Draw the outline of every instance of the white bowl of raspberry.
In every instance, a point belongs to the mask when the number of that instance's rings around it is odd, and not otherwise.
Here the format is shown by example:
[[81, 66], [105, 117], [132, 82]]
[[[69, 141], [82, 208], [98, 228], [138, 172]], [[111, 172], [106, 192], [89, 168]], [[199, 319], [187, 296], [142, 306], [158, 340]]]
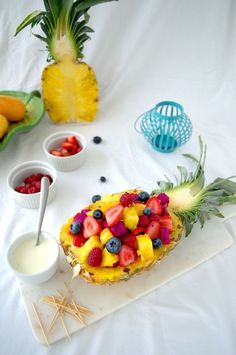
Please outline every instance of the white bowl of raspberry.
[[52, 166], [46, 162], [40, 161], [28, 161], [18, 165], [10, 171], [8, 175], [7, 180], [8, 187], [12, 196], [16, 203], [22, 207], [31, 209], [35, 209], [39, 207], [40, 196], [41, 180], [45, 175], [48, 178], [50, 182], [48, 198], [48, 204], [54, 199], [56, 191], [56, 183], [57, 175], [56, 171], [53, 166]]
[[86, 148], [87, 142], [84, 136], [74, 131], [61, 131], [54, 133], [47, 137], [43, 144], [43, 149], [49, 163], [53, 165], [56, 170], [65, 172], [68, 171], [72, 171], [80, 168], [86, 158], [87, 150]]

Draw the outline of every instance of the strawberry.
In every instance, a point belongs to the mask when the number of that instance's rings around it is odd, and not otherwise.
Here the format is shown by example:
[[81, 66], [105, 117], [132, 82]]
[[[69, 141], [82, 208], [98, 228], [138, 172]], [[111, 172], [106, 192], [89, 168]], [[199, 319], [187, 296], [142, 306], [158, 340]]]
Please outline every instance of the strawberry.
[[122, 238], [122, 243], [133, 248], [133, 249], [137, 249], [138, 248], [137, 239], [135, 235], [131, 234], [128, 234], [123, 237]]
[[101, 227], [97, 220], [93, 217], [91, 216], [87, 216], [84, 221], [83, 224], [83, 232], [84, 236], [86, 239], [92, 236], [94, 236], [99, 235], [101, 231]]
[[61, 152], [64, 157], [66, 156], [70, 156], [70, 154], [68, 150], [64, 148], [63, 149], [62, 147]]
[[138, 227], [147, 227], [150, 222], [149, 217], [146, 215], [141, 215], [139, 218]]
[[78, 153], [78, 148], [75, 144], [72, 149], [70, 151], [70, 155], [73, 155]]
[[89, 252], [87, 260], [88, 265], [95, 267], [99, 265], [100, 265], [100, 264], [102, 260], [102, 250], [100, 248], [96, 247], [94, 248]]
[[132, 234], [136, 236], [137, 235], [144, 233], [146, 229], [145, 227], [136, 227], [136, 228], [132, 230]]
[[58, 157], [62, 157], [63, 156], [61, 151], [57, 150], [50, 150], [50, 154], [51, 154]]
[[173, 229], [173, 224], [172, 219], [170, 215], [165, 215], [161, 217], [160, 220], [160, 225], [162, 228], [166, 228], [167, 229], [171, 232]]
[[136, 251], [131, 247], [127, 245], [122, 245], [121, 249], [119, 253], [119, 265], [123, 267], [124, 267], [129, 265], [135, 261], [137, 257]]
[[161, 204], [159, 199], [158, 198], [154, 196], [155, 197], [150, 197], [147, 202], [146, 205], [146, 207], [150, 208], [152, 212], [153, 213], [157, 214], [161, 214], [162, 210]]
[[67, 142], [73, 145], [79, 146], [77, 139], [75, 136], [68, 136], [66, 139]]
[[117, 206], [112, 207], [108, 209], [105, 213], [105, 216], [107, 223], [109, 227], [113, 226], [121, 220], [123, 216], [123, 207], [121, 205], [117, 205]]
[[65, 149], [69, 152], [73, 149], [75, 145], [71, 143], [65, 141], [65, 143], [64, 141], [61, 145], [61, 147]]
[[159, 221], [160, 220], [160, 216], [158, 214], [152, 213], [149, 215], [149, 220], [152, 221]]
[[77, 247], [80, 247], [88, 240], [84, 238], [82, 234], [76, 234], [74, 235], [73, 236], [73, 245]]
[[160, 231], [160, 223], [157, 221], [151, 221], [146, 230], [146, 235], [147, 233], [152, 240], [156, 238], [158, 238]]

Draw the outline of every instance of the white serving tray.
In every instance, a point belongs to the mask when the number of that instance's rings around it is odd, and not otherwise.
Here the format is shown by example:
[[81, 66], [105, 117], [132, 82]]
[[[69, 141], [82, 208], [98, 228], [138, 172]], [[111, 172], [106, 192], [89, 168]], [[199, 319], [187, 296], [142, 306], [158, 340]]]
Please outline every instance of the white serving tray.
[[[206, 223], [202, 230], [197, 224], [188, 238], [182, 238], [179, 245], [171, 252], [169, 257], [165, 258], [162, 262], [149, 271], [140, 275], [136, 275], [127, 282], [121, 282], [112, 286], [100, 286], [87, 283], [79, 277], [72, 280], [72, 274], [69, 266], [65, 261], [64, 255], [61, 259], [60, 269], [54, 277], [46, 283], [39, 285], [32, 285], [24, 283], [20, 281], [19, 286], [25, 310], [34, 335], [37, 341], [45, 345], [45, 341], [34, 312], [32, 304], [36, 303], [43, 324], [48, 327], [53, 317], [55, 310], [41, 302], [42, 296], [48, 296], [57, 295], [57, 290], [65, 293], [65, 288], [64, 283], [66, 282], [73, 291], [73, 297], [75, 301], [82, 305], [87, 307], [93, 311], [94, 315], [87, 318], [87, 324], [90, 324], [113, 312], [175, 278], [188, 271], [226, 249], [233, 243], [233, 239], [222, 223], [223, 220], [213, 218], [212, 220]], [[50, 345], [51, 344], [67, 336], [62, 325], [58, 319], [49, 338]], [[64, 316], [70, 334], [84, 327], [74, 319]]]

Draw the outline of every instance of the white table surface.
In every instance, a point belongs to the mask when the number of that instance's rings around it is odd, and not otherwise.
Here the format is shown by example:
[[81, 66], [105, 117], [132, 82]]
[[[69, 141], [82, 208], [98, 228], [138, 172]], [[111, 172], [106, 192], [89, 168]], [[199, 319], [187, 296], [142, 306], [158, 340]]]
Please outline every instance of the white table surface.
[[[176, 165], [185, 163], [182, 152], [198, 153], [198, 135], [202, 136], [208, 147], [206, 167], [206, 178], [208, 182], [218, 176], [226, 177], [236, 174], [235, 104], [236, 100], [236, 3], [232, 0], [166, 1], [162, 0], [122, 0], [113, 3], [101, 5], [91, 10], [91, 25], [96, 31], [86, 45], [85, 59], [95, 70], [100, 85], [100, 107], [96, 120], [88, 125], [55, 126], [46, 116], [30, 133], [17, 135], [0, 155], [0, 249], [1, 271], [0, 294], [1, 307], [0, 318], [0, 355], [40, 355], [44, 354], [97, 355], [140, 354], [157, 355], [236, 355], [236, 244], [187, 273], [123, 308], [73, 335], [72, 340], [63, 340], [48, 348], [37, 343], [32, 335], [15, 280], [5, 262], [5, 253], [10, 242], [23, 232], [34, 229], [37, 221], [37, 211], [20, 208], [11, 200], [6, 184], [6, 175], [15, 165], [26, 160], [45, 159], [42, 148], [42, 142], [50, 133], [65, 129], [75, 129], [88, 139], [88, 159], [82, 168], [72, 173], [58, 173], [58, 189], [56, 199], [48, 206], [43, 229], [50, 231], [57, 237], [62, 223], [71, 215], [89, 202], [94, 193], [108, 193], [138, 186], [148, 190], [155, 188], [155, 182], [166, 174], [171, 177], [176, 173]], [[8, 1], [0, 0], [0, 89], [29, 91], [40, 88], [40, 75], [46, 63], [46, 54], [42, 43], [31, 35], [29, 29], [24, 31], [17, 37], [13, 37], [15, 28], [26, 14], [35, 9], [43, 9], [42, 1], [12, 0]], [[133, 127], [136, 117], [166, 98], [183, 104], [193, 123], [193, 135], [185, 145], [168, 155], [155, 152], [142, 137], [136, 133]], [[227, 227], [236, 239], [236, 219], [227, 222]], [[104, 140], [98, 147], [92, 143], [92, 137], [99, 134]], [[107, 182], [103, 184], [98, 181], [101, 175], [107, 176]]]

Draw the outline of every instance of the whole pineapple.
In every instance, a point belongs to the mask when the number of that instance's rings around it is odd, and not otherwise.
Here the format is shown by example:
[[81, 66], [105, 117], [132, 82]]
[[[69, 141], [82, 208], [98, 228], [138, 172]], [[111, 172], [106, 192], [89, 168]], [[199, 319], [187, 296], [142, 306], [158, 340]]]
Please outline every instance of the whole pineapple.
[[27, 16], [20, 25], [16, 28], [16, 35], [24, 28], [29, 25], [33, 28], [34, 26], [39, 24], [45, 36], [33, 34], [38, 38], [45, 42], [49, 52], [48, 61], [55, 61], [45, 68], [42, 74], [42, 92], [46, 109], [50, 118], [56, 123], [65, 123], [83, 121], [91, 121], [95, 118], [98, 108], [98, 85], [95, 74], [92, 68], [82, 61], [83, 55], [84, 43], [90, 38], [87, 34], [94, 31], [87, 24], [89, 20], [88, 10], [93, 6], [102, 3], [115, 0], [43, 0], [46, 11], [35, 11]]
[[113, 284], [122, 280], [127, 280], [135, 274], [149, 269], [168, 255], [171, 250], [177, 246], [182, 235], [189, 235], [194, 224], [199, 221], [203, 227], [205, 220], [210, 218], [212, 214], [219, 217], [223, 217], [217, 207], [226, 202], [236, 203], [236, 183], [229, 179], [217, 178], [214, 182], [204, 187], [204, 167], [206, 148], [200, 138], [200, 160], [189, 154], [184, 155], [194, 161], [197, 166], [195, 172], [188, 173], [185, 167], [178, 166], [181, 175], [179, 183], [175, 186], [169, 180], [158, 182], [159, 189], [154, 191], [149, 195], [146, 191], [135, 190], [101, 196], [94, 196], [91, 204], [68, 220], [62, 227], [60, 237], [61, 245], [73, 270], [74, 276], [79, 275], [88, 281], [97, 284]]

